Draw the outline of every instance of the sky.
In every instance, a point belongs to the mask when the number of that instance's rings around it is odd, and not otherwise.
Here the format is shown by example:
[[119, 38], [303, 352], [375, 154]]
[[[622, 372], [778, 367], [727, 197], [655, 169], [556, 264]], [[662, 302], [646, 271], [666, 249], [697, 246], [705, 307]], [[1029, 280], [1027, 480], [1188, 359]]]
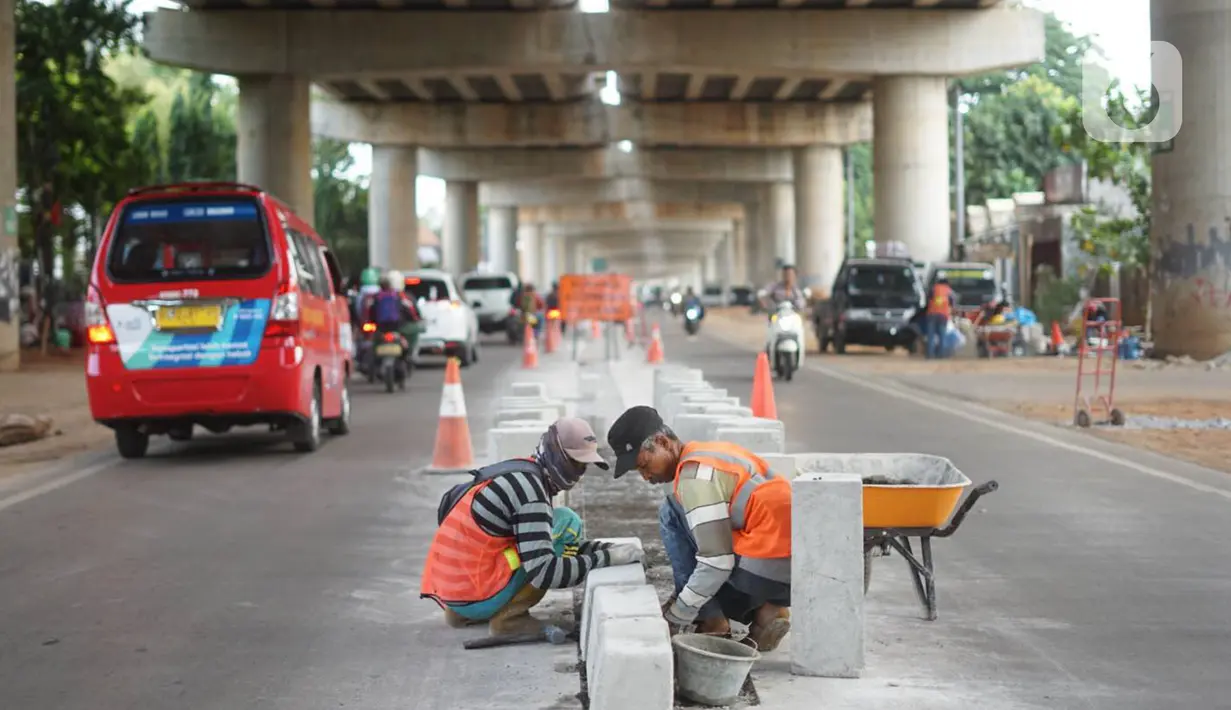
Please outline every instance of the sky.
[[[1118, 77], [1125, 86], [1148, 87], [1150, 82], [1150, 0], [1025, 0], [1028, 5], [1053, 12], [1062, 20], [1071, 24], [1076, 33], [1093, 35], [1105, 58], [1105, 64], [1113, 77]], [[444, 200], [444, 181], [422, 175], [417, 181], [418, 212], [422, 215], [439, 209]], [[368, 176], [371, 170], [371, 149], [368, 145], [355, 144], [351, 151], [357, 162], [351, 173], [356, 176]], [[162, 7], [178, 8], [177, 4], [164, 0], [134, 0], [131, 6], [134, 12], [146, 12]], [[589, 12], [606, 12], [607, 0], [580, 0], [582, 10]]]

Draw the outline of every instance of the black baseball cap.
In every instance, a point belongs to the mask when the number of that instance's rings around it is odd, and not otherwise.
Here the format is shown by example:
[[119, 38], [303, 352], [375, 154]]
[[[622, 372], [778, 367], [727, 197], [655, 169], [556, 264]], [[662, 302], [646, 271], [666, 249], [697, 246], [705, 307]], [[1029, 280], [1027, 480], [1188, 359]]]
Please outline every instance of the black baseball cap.
[[647, 406], [636, 406], [627, 410], [609, 427], [607, 439], [609, 445], [616, 454], [614, 470], [614, 478], [619, 478], [627, 472], [636, 469], [637, 456], [643, 443], [657, 432], [663, 426], [663, 420], [654, 408]]

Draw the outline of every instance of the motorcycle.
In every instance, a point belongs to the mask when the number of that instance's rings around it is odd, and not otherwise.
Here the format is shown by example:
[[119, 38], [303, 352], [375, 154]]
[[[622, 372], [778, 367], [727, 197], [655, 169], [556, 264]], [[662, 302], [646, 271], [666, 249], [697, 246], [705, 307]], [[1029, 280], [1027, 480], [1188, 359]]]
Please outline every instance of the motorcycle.
[[386, 391], [390, 393], [394, 391], [395, 386], [400, 390], [404, 390], [411, 366], [408, 359], [409, 351], [409, 342], [401, 333], [394, 331], [387, 331], [380, 334], [374, 349], [374, 354], [377, 359], [379, 376], [384, 383]]
[[509, 318], [507, 320], [507, 334], [510, 345], [514, 345], [521, 344], [524, 338], [524, 329], [526, 325], [530, 325], [536, 338], [538, 337], [541, 329], [538, 316], [534, 314], [523, 315], [521, 309], [511, 309]]
[[374, 383], [377, 376], [377, 364], [374, 352], [374, 341], [377, 328], [375, 323], [365, 321], [360, 328], [360, 337], [356, 339], [356, 357], [358, 371], [367, 377], [368, 383]]
[[691, 336], [696, 334], [699, 329], [701, 317], [701, 310], [699, 306], [692, 305], [687, 308], [684, 314], [684, 327], [687, 334]]
[[776, 311], [771, 315], [767, 336], [766, 350], [770, 363], [778, 377], [790, 382], [795, 372], [802, 367], [805, 350], [805, 332], [803, 319], [790, 302], [784, 301], [777, 305]]

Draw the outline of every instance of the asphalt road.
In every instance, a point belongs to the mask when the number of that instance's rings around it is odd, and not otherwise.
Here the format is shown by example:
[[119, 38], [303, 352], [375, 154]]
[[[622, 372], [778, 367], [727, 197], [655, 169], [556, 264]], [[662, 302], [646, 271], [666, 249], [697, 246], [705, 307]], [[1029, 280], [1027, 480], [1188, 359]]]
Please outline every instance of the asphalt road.
[[[947, 456], [976, 483], [996, 478], [1002, 487], [980, 504], [953, 538], [935, 541], [940, 619], [924, 622], [901, 558], [877, 559], [867, 606], [867, 680], [825, 686], [826, 708], [1105, 708], [1109, 710], [1231, 707], [1231, 676], [1226, 669], [1231, 646], [1231, 541], [1225, 533], [1231, 505], [1231, 481], [1224, 475], [1001, 415], [984, 416], [972, 406], [909, 393], [866, 377], [835, 376], [809, 368], [790, 383], [775, 383], [776, 402], [792, 452], [922, 452]], [[668, 360], [704, 369], [709, 382], [749, 401], [755, 355], [706, 336], [687, 341], [676, 322], [663, 322]], [[815, 687], [801, 682], [766, 695], [769, 672], [756, 672], [763, 699], [778, 697], [785, 707], [815, 707]], [[811, 362], [831, 371], [842, 360], [830, 355]]]
[[[486, 634], [486, 629], [458, 631], [445, 628], [435, 604], [418, 598], [418, 577], [433, 529], [440, 492], [459, 478], [418, 475], [414, 471], [430, 462], [444, 369], [418, 370], [405, 393], [391, 394], [366, 383], [353, 384], [354, 422], [352, 435], [330, 439], [313, 455], [296, 454], [285, 444], [262, 435], [211, 437], [157, 448], [143, 461], [108, 460], [96, 474], [0, 510], [0, 708], [16, 710], [112, 710], [282, 708], [299, 710], [333, 708], [452, 710], [463, 708], [578, 708], [571, 651], [543, 646], [463, 651], [461, 639]], [[488, 406], [504, 371], [518, 361], [520, 351], [490, 340], [480, 363], [462, 372], [474, 442], [483, 446]]]

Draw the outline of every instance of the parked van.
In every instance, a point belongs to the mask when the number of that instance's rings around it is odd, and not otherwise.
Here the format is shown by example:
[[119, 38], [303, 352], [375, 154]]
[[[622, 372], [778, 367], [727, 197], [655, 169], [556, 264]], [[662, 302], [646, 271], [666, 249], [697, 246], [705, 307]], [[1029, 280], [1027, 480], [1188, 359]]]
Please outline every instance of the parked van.
[[264, 424], [287, 434], [297, 450], [311, 452], [320, 445], [322, 428], [339, 435], [349, 432], [351, 408], [347, 382], [352, 366], [352, 331], [339, 265], [323, 240], [289, 207], [257, 187], [233, 183], [193, 183], [133, 189], [117, 206], [100, 241], [87, 292], [87, 387], [93, 419], [113, 429], [120, 456], [137, 459], [146, 453], [151, 435], [168, 434], [174, 441], [191, 439], [195, 424], [219, 434], [235, 426]]

